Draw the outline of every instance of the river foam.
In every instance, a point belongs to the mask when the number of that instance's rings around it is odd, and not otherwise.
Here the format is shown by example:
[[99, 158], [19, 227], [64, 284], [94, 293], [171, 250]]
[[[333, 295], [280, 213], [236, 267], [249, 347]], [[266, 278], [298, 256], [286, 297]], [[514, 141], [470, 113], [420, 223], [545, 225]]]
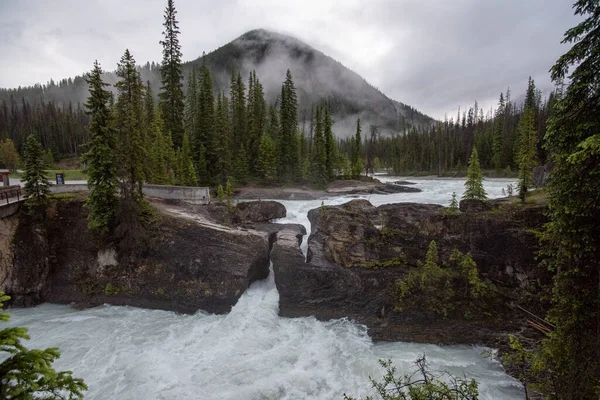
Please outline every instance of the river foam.
[[[83, 377], [88, 385], [86, 399], [341, 399], [344, 392], [354, 396], [371, 394], [368, 376], [380, 377], [383, 371], [376, 360], [391, 357], [401, 374], [414, 371], [414, 359], [425, 354], [433, 369], [477, 379], [480, 383], [481, 399], [523, 399], [522, 385], [505, 373], [497, 360], [483, 357], [484, 348], [469, 346], [443, 346], [409, 343], [372, 343], [365, 327], [344, 319], [324, 322], [311, 318], [282, 318], [278, 316], [279, 296], [271, 273], [266, 280], [254, 283], [243, 295], [228, 315], [213, 315], [201, 312], [191, 315], [129, 307], [106, 306], [80, 311], [65, 306], [45, 304], [31, 309], [12, 309], [10, 324], [29, 327], [31, 338], [27, 346], [39, 348], [59, 347], [63, 356], [56, 362], [56, 368], [72, 370], [76, 376]], [[446, 194], [460, 188], [461, 181], [445, 184], [429, 181], [422, 183], [423, 193], [390, 195], [387, 202], [408, 201], [423, 201], [427, 189], [430, 195], [427, 202], [445, 204], [449, 198]], [[283, 222], [307, 223], [306, 212], [322, 203], [284, 201], [289, 215]], [[507, 184], [499, 181], [492, 189], [487, 181], [486, 187], [491, 195]], [[419, 195], [420, 200], [394, 200], [400, 196]], [[348, 198], [326, 199], [325, 204], [344, 203]]]

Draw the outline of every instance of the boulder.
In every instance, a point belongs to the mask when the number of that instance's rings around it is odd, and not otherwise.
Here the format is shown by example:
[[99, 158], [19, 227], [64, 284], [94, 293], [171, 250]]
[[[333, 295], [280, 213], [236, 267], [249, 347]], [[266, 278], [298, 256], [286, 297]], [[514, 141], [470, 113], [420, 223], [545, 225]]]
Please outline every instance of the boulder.
[[466, 213], [474, 213], [491, 210], [494, 207], [488, 202], [483, 200], [473, 199], [464, 199], [459, 202], [459, 211]]
[[422, 190], [418, 188], [400, 185], [393, 183], [386, 183], [381, 190], [388, 193], [411, 193], [422, 192]]
[[235, 223], [267, 222], [275, 219], [284, 218], [286, 215], [286, 209], [284, 205], [275, 201], [251, 201], [247, 202], [241, 202], [236, 205], [232, 218]]

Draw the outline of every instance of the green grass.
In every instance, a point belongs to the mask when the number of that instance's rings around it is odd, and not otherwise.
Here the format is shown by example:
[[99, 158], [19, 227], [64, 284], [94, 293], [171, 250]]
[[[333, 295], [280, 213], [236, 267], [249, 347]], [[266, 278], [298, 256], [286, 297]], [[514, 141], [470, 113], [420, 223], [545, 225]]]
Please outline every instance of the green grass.
[[[64, 173], [64, 177], [66, 181], [75, 180], [87, 180], [87, 177], [83, 170], [47, 170], [47, 176], [53, 183], [56, 179], [56, 173]], [[13, 178], [22, 179], [23, 175], [22, 171], [17, 173], [11, 174], [11, 177]]]

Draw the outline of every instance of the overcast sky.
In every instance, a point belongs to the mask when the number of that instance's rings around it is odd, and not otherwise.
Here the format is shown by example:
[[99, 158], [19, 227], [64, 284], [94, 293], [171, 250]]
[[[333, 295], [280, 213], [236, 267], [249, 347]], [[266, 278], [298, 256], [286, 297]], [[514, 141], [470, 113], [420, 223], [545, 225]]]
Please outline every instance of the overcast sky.
[[[181, 32], [180, 39], [184, 60], [191, 60], [232, 40], [250, 29], [265, 28], [294, 36], [333, 57], [361, 75], [391, 98], [408, 104], [436, 118], [455, 115], [458, 106], [469, 106], [476, 100], [486, 109], [496, 102], [499, 93], [510, 87], [514, 97], [522, 96], [530, 74], [545, 93], [552, 88], [547, 70], [569, 47], [560, 44], [564, 31], [579, 21], [572, 15], [571, 0], [305, 0], [297, 1], [269, 0], [175, 0]], [[105, 69], [112, 70], [127, 46], [138, 62], [160, 61], [163, 10], [167, 0], [0, 0], [0, 87], [13, 87], [78, 75], [90, 69], [97, 58]]]

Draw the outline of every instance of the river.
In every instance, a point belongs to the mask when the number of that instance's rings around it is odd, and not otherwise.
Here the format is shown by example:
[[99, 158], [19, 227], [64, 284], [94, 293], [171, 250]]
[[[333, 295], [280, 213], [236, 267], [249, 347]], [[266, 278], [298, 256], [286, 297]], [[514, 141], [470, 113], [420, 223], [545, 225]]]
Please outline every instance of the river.
[[[482, 355], [486, 348], [471, 346], [442, 346], [401, 342], [387, 343], [372, 343], [365, 327], [344, 319], [324, 322], [311, 318], [282, 318], [278, 316], [279, 296], [271, 274], [266, 280], [254, 283], [243, 295], [228, 315], [213, 315], [201, 312], [191, 315], [129, 307], [104, 306], [81, 311], [73, 310], [67, 306], [46, 304], [31, 309], [11, 309], [11, 325], [28, 326], [31, 339], [27, 346], [39, 348], [59, 347], [63, 356], [54, 365], [59, 369], [70, 369], [88, 385], [87, 399], [317, 399], [341, 399], [344, 392], [355, 397], [371, 394], [368, 376], [380, 377], [383, 371], [376, 360], [383, 358], [392, 358], [400, 374], [412, 372], [415, 359], [425, 354], [433, 370], [445, 371], [479, 380], [481, 399], [523, 399], [521, 384], [505, 373], [498, 361]], [[414, 202], [448, 204], [452, 192], [463, 193], [463, 180], [439, 179], [409, 179], [424, 192], [365, 196], [375, 205], [407, 201]], [[306, 215], [307, 211], [321, 205], [320, 201], [283, 201], [288, 211], [287, 217], [277, 222], [300, 223], [310, 228]], [[512, 180], [495, 179], [484, 181], [489, 197], [500, 197], [502, 189]], [[348, 201], [350, 197], [325, 199], [324, 204], [339, 204]], [[381, 180], [398, 180], [386, 177]]]

